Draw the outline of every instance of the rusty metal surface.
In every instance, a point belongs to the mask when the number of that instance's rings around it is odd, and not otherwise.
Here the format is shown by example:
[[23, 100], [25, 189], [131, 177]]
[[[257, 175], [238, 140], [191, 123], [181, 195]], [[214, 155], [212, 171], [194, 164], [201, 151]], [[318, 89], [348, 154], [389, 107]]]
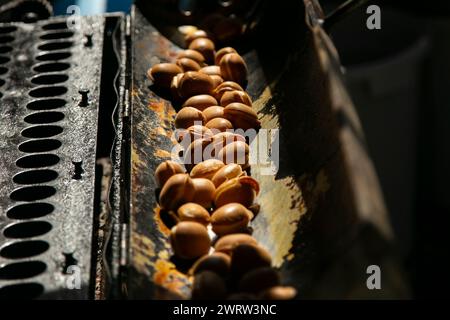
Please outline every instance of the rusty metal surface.
[[[401, 273], [392, 254], [390, 227], [374, 170], [365, 148], [364, 137], [352, 104], [342, 83], [337, 55], [330, 40], [318, 24], [310, 24], [320, 13], [307, 12], [318, 4], [305, 0], [306, 8], [299, 2], [277, 4], [269, 10], [271, 14], [252, 43], [251, 49], [243, 53], [249, 69], [249, 85], [247, 89], [254, 102], [254, 106], [264, 129], [280, 128], [280, 168], [275, 176], [263, 175], [261, 166], [252, 166], [251, 173], [260, 183], [261, 192], [256, 201], [261, 205], [261, 211], [251, 225], [256, 239], [268, 248], [273, 257], [274, 265], [280, 269], [285, 284], [293, 285], [298, 289], [300, 298], [382, 298], [402, 297], [406, 295]], [[190, 279], [176, 267], [168, 240], [169, 230], [159, 215], [155, 195], [156, 187], [154, 171], [158, 164], [169, 157], [173, 142], [170, 137], [174, 127], [173, 122], [176, 110], [167, 97], [151, 86], [145, 75], [148, 68], [155, 63], [173, 60], [179, 48], [168, 39], [177, 37], [173, 31], [162, 34], [147, 20], [137, 7], [132, 12], [132, 35], [133, 55], [130, 217], [130, 265], [126, 292], [130, 298], [151, 299], [188, 298], [190, 294]], [[365, 288], [367, 264], [376, 264], [386, 267], [384, 295]], [[266, 39], [277, 39], [277, 46], [269, 46]], [[274, 20], [285, 24], [274, 24]]]
[[[12, 25], [14, 30], [1, 36], [12, 36], [11, 42], [1, 44], [1, 51], [11, 60], [1, 66], [9, 70], [1, 77], [5, 82], [1, 88], [0, 129], [0, 289], [2, 297], [73, 299], [84, 299], [92, 297], [93, 288], [92, 251], [97, 127], [103, 40], [104, 17], [83, 17], [78, 30], [68, 31], [66, 20], [59, 18], [53, 18], [33, 24], [1, 24], [0, 30], [6, 31]], [[38, 109], [53, 109], [48, 111], [62, 112], [64, 118], [52, 124], [36, 124], [39, 128], [33, 139], [21, 136], [22, 129], [33, 126], [24, 121], [24, 117], [40, 110], [30, 110], [30, 102], [48, 99], [47, 95], [56, 95], [51, 98], [62, 99], [61, 105], [43, 104]], [[13, 181], [13, 175], [35, 169], [19, 168], [15, 161], [24, 157], [38, 154], [51, 154], [57, 156], [58, 162], [44, 164], [41, 159], [33, 159], [25, 166], [54, 170], [58, 176], [46, 182], [35, 181], [31, 176], [23, 185]], [[53, 151], [50, 143], [37, 135], [44, 134], [46, 125], [55, 125], [62, 128], [62, 132], [53, 134], [47, 139], [54, 139], [56, 144]], [[18, 146], [25, 141], [44, 141], [37, 149], [21, 151]], [[8, 228], [29, 221], [28, 232], [7, 234]], [[61, 71], [38, 72], [34, 67], [47, 62], [55, 68], [61, 66]], [[50, 76], [49, 84], [37, 85], [29, 80], [38, 74]], [[36, 98], [29, 96], [30, 90], [38, 87], [50, 88], [48, 93]], [[81, 88], [89, 89], [88, 106], [79, 106]], [[28, 202], [31, 206], [21, 212], [21, 218], [12, 215], [13, 209]], [[79, 273], [80, 287], [71, 290], [68, 286], [75, 273]], [[69, 76], [63, 83], [53, 84], [55, 74]], [[36, 57], [57, 52], [59, 57], [49, 57], [49, 61], [39, 61]], [[50, 204], [51, 212], [40, 212], [37, 203]], [[17, 201], [10, 198], [13, 191], [22, 190], [23, 196]], [[92, 46], [85, 46], [85, 33], [92, 34]], [[55, 35], [55, 40], [42, 40], [41, 36], [48, 37], [49, 33]], [[14, 247], [21, 243], [29, 244], [26, 250]], [[13, 258], [6, 254], [8, 249], [21, 257]], [[41, 225], [50, 226], [50, 230], [41, 230]], [[49, 194], [43, 194], [43, 186], [49, 190]], [[60, 87], [64, 89], [58, 94], [54, 91]], [[30, 190], [23, 188], [33, 186]]]
[[[159, 163], [168, 156], [168, 151], [173, 146], [170, 138], [173, 128], [173, 119], [175, 111], [170, 102], [157, 96], [149, 87], [145, 74], [147, 69], [151, 64], [174, 57], [177, 49], [171, 42], [164, 38], [149, 24], [138, 10], [132, 10], [132, 89], [131, 93], [132, 109], [131, 152], [131, 192], [130, 231], [130, 269], [128, 291], [130, 298], [162, 298], [167, 293], [188, 295], [187, 279], [177, 272], [170, 261], [170, 247], [167, 241], [168, 230], [157, 216], [155, 192], [156, 186], [153, 173]], [[164, 287], [164, 283], [170, 288], [168, 293]], [[166, 282], [171, 278], [170, 284]]]

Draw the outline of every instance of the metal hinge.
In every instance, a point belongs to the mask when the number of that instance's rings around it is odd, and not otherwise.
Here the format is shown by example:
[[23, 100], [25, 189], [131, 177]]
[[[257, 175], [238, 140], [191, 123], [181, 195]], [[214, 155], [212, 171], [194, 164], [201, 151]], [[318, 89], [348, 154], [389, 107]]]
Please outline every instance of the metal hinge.
[[121, 228], [120, 235], [121, 233], [120, 246], [120, 266], [127, 266], [128, 264], [129, 257], [128, 250], [128, 243], [129, 229], [129, 225], [124, 223], [121, 224]]
[[129, 91], [127, 88], [125, 91], [124, 103], [123, 118], [128, 118], [130, 114], [130, 98]]
[[125, 21], [125, 33], [126, 37], [130, 37], [131, 35], [131, 16], [129, 15], [127, 15]]

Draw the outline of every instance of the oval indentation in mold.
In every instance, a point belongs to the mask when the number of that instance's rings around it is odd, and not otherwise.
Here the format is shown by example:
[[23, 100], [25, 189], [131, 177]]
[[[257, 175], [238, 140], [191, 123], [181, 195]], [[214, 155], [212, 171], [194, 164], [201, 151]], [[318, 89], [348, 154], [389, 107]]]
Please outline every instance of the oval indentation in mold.
[[31, 110], [50, 110], [60, 108], [65, 106], [67, 102], [65, 100], [56, 98], [54, 99], [42, 99], [33, 101], [27, 104], [27, 108]]
[[38, 50], [44, 51], [48, 51], [61, 50], [69, 48], [73, 45], [73, 42], [69, 41], [63, 41], [61, 42], [49, 42], [38, 46]]
[[72, 56], [71, 52], [65, 51], [61, 52], [54, 52], [46, 53], [36, 56], [36, 60], [41, 61], [54, 61], [63, 60], [68, 58]]
[[22, 187], [15, 190], [10, 194], [10, 199], [17, 201], [32, 201], [45, 199], [52, 196], [56, 193], [56, 189], [51, 186], [44, 186], [40, 185], [38, 186], [34, 186]]
[[51, 97], [58, 96], [65, 94], [68, 90], [66, 87], [60, 86], [50, 86], [46, 87], [40, 87], [29, 91], [29, 95], [32, 97], [37, 98]]
[[64, 22], [54, 22], [43, 25], [42, 28], [44, 30], [59, 30], [68, 29], [68, 25], [67, 21], [62, 21]]
[[62, 112], [54, 112], [51, 111], [47, 112], [40, 112], [34, 113], [29, 115], [24, 118], [24, 121], [30, 124], [41, 124], [52, 123], [57, 122], [63, 120], [65, 116]]
[[46, 138], [54, 136], [59, 134], [63, 132], [63, 128], [59, 126], [53, 125], [39, 125], [37, 126], [29, 127], [23, 130], [21, 133], [22, 136], [30, 138]]
[[8, 68], [4, 67], [0, 67], [0, 75], [2, 75], [8, 72]]
[[42, 85], [48, 85], [62, 83], [68, 80], [68, 75], [64, 74], [47, 74], [45, 75], [38, 75], [32, 78], [31, 81], [33, 84]]
[[59, 62], [51, 62], [49, 63], [42, 63], [34, 66], [33, 69], [36, 72], [44, 73], [47, 72], [57, 72], [66, 70], [70, 68], [70, 64], [69, 63]]
[[4, 229], [3, 233], [5, 237], [10, 238], [16, 239], [27, 238], [35, 237], [43, 235], [47, 233], [52, 229], [52, 225], [45, 221], [29, 221], [27, 222], [21, 222], [11, 225]]
[[38, 275], [44, 272], [47, 267], [45, 263], [41, 261], [28, 261], [22, 262], [11, 263], [4, 266], [0, 268], [0, 280], [7, 280], [24, 279], [33, 277]]
[[13, 41], [14, 39], [14, 37], [6, 35], [2, 36], [0, 36], [0, 44], [8, 43]]
[[18, 259], [36, 256], [45, 252], [50, 248], [48, 242], [40, 240], [30, 240], [24, 241], [16, 242], [9, 244], [0, 249], [0, 256], [10, 259]]
[[54, 211], [54, 206], [48, 203], [40, 202], [42, 203], [28, 203], [16, 205], [10, 208], [7, 212], [7, 217], [11, 219], [22, 220], [38, 218], [48, 215]]
[[1, 56], [0, 57], [0, 64], [4, 64], [10, 61], [10, 58], [9, 57]]
[[5, 27], [0, 27], [0, 34], [5, 34], [14, 32], [18, 29], [17, 28], [16, 26], [3, 26]]
[[49, 182], [54, 180], [58, 177], [58, 173], [56, 171], [48, 169], [43, 169], [39, 170], [35, 170], [25, 171], [17, 174], [13, 177], [13, 181], [18, 184], [39, 184]]
[[5, 286], [0, 289], [0, 300], [27, 300], [34, 299], [40, 296], [44, 292], [44, 288], [41, 284], [37, 283], [19, 283]]
[[0, 46], [0, 54], [8, 53], [9, 52], [13, 50], [14, 49], [10, 46]]
[[20, 151], [29, 153], [33, 153], [46, 152], [58, 149], [60, 146], [61, 148], [61, 143], [59, 140], [51, 139], [42, 139], [38, 140], [32, 140], [21, 143], [18, 147]]
[[57, 155], [51, 154], [37, 154], [35, 155], [30, 155], [19, 158], [16, 162], [16, 165], [21, 168], [36, 168], [47, 167], [55, 165], [60, 161], [60, 159]]
[[44, 34], [40, 36], [40, 39], [45, 40], [46, 40], [66, 39], [72, 37], [74, 34], [74, 32], [70, 31], [60, 31], [58, 32], [53, 32]]

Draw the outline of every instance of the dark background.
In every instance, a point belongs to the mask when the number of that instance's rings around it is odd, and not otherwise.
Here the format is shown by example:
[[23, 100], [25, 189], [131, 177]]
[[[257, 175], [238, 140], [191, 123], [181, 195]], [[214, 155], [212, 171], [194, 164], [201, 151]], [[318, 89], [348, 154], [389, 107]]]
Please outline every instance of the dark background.
[[[414, 297], [448, 297], [447, 287], [450, 283], [450, 277], [447, 270], [450, 253], [447, 247], [450, 239], [449, 227], [450, 203], [448, 182], [450, 178], [450, 93], [448, 86], [450, 79], [450, 3], [443, 1], [428, 1], [419, 3], [408, 1], [371, 1], [381, 7], [381, 30], [368, 30], [365, 26], [367, 5], [355, 11], [332, 28], [331, 35], [337, 48], [346, 71], [347, 86], [354, 102], [364, 128], [370, 154], [375, 164], [396, 236], [396, 245], [413, 288]], [[321, 4], [328, 14], [341, 2], [321, 0]]]

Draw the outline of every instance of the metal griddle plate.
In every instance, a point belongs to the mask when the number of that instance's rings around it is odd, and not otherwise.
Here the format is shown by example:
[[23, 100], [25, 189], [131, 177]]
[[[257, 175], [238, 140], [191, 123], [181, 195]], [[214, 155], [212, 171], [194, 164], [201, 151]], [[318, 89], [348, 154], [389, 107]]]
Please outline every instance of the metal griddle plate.
[[[104, 17], [82, 17], [80, 23], [80, 30], [68, 30], [66, 19], [53, 18], [33, 24], [2, 24], [0, 28], [9, 42], [0, 44], [1, 56], [10, 58], [8, 62], [0, 65], [8, 70], [1, 77], [6, 82], [0, 89], [3, 96], [0, 101], [0, 289], [1, 298], [36, 298], [85, 299], [92, 297], [93, 285], [91, 262], [93, 258], [92, 246], [94, 213], [94, 190], [98, 110], [103, 43]], [[54, 123], [32, 124], [25, 122], [24, 117], [40, 113], [48, 120], [52, 119], [42, 111], [61, 112], [64, 118]], [[83, 87], [89, 89], [89, 106], [79, 107], [80, 95], [78, 90]], [[48, 173], [40, 176], [33, 176], [31, 170], [55, 170], [57, 178]], [[31, 77], [49, 75], [45, 84], [32, 84]], [[31, 89], [48, 88], [37, 97], [30, 96]], [[85, 33], [92, 34], [92, 46], [85, 46]], [[23, 142], [34, 141], [34, 148], [24, 148]], [[37, 66], [46, 64], [50, 68], [45, 70], [33, 69]], [[26, 180], [13, 180], [16, 174], [21, 173]], [[67, 76], [67, 80], [60, 83], [56, 75]], [[35, 131], [21, 134], [24, 129], [33, 126]], [[53, 125], [63, 129], [61, 133], [52, 131]], [[46, 154], [37, 158], [23, 158], [39, 154]], [[15, 162], [22, 158], [22, 168]], [[55, 39], [43, 41], [42, 36]], [[39, 61], [38, 56], [47, 61]]]
[[[260, 182], [261, 192], [257, 200], [261, 207], [260, 213], [252, 223], [255, 238], [270, 250], [275, 266], [280, 268], [284, 283], [297, 287], [300, 297], [318, 298], [385, 297], [397, 297], [405, 295], [399, 272], [392, 260], [389, 248], [390, 230], [376, 176], [364, 146], [364, 139], [359, 122], [340, 78], [339, 64], [331, 42], [318, 24], [316, 18], [322, 16], [317, 3], [305, 0], [305, 6], [299, 1], [283, 1], [268, 9], [270, 16], [262, 26], [258, 36], [252, 40], [253, 48], [243, 54], [249, 68], [249, 85], [247, 89], [253, 100], [263, 128], [280, 128], [280, 169], [275, 176], [262, 175], [261, 166], [252, 166], [251, 174]], [[156, 92], [145, 75], [148, 68], [158, 62], [173, 61], [179, 48], [159, 32], [144, 16], [138, 8], [134, 8], [132, 15], [133, 76], [132, 91], [131, 208], [130, 261], [127, 289], [130, 298], [153, 299], [188, 298], [190, 294], [190, 279], [175, 267], [168, 238], [169, 230], [162, 221], [156, 204], [154, 172], [157, 165], [169, 157], [173, 144], [171, 137], [176, 111], [170, 102]], [[383, 292], [366, 289], [366, 269], [369, 264], [378, 264], [383, 270]], [[168, 29], [172, 39], [177, 36]]]

